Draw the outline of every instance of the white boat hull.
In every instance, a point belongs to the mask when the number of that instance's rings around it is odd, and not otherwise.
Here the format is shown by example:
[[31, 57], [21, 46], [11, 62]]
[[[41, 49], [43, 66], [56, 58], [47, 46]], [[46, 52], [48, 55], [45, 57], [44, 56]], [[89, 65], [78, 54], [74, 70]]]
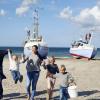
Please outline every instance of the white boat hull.
[[96, 50], [97, 51], [94, 47], [90, 46], [78, 46], [80, 47], [76, 47], [70, 48], [70, 54], [76, 57], [80, 57], [89, 58], [94, 58], [96, 54]]
[[46, 58], [48, 54], [48, 48], [46, 44], [47, 43], [41, 42], [29, 42], [25, 44], [24, 49], [24, 54], [27, 56], [31, 55], [32, 51], [33, 50], [31, 50], [33, 45], [37, 45], [38, 47], [38, 51], [40, 55], [42, 58]]

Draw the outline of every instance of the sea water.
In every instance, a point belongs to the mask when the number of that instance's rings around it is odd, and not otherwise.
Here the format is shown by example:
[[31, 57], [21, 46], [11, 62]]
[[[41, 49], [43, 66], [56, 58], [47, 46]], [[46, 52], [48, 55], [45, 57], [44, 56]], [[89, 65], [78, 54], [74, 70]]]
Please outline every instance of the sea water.
[[[48, 56], [62, 57], [68, 58], [72, 58], [72, 57], [69, 52], [69, 48], [65, 47], [49, 47], [48, 50]], [[13, 53], [20, 55], [23, 53], [24, 48], [22, 47], [0, 47], [0, 50], [4, 50], [9, 48], [10, 49], [11, 49]], [[95, 57], [97, 59], [99, 59], [100, 57], [100, 48], [97, 49], [97, 53]]]

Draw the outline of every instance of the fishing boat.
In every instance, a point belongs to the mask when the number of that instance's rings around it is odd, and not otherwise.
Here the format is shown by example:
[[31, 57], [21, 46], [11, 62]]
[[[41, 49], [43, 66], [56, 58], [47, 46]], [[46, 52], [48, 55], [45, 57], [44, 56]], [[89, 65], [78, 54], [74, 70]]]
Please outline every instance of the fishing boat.
[[71, 46], [70, 49], [70, 53], [73, 57], [80, 58], [86, 58], [90, 59], [94, 58], [97, 52], [97, 48], [93, 45], [91, 43], [92, 36], [91, 33], [87, 33], [85, 36], [85, 37], [84, 41], [83, 39], [81, 39], [78, 41], [74, 41]]
[[42, 36], [40, 35], [39, 34], [39, 21], [38, 23], [39, 19], [38, 11], [39, 10], [35, 9], [34, 14], [34, 23], [33, 27], [34, 25], [32, 32], [31, 30], [27, 30], [27, 37], [25, 41], [24, 50], [24, 54], [27, 56], [31, 54], [31, 50], [33, 45], [37, 45], [38, 47], [38, 51], [40, 55], [42, 58], [46, 58], [48, 53], [48, 47], [45, 41], [44, 41]]

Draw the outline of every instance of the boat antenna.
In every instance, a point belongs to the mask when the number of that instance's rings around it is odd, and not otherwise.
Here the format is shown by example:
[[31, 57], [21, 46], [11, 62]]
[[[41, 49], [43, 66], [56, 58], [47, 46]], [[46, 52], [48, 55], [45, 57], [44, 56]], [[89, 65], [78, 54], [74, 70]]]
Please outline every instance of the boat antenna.
[[93, 34], [94, 28], [93, 30], [92, 28], [88, 34], [90, 34], [89, 39], [90, 37], [89, 41], [89, 43], [90, 45], [92, 40]]
[[38, 38], [38, 29], [39, 31], [38, 27], [39, 29], [39, 24], [38, 19], [39, 21], [38, 9], [35, 9], [34, 12], [34, 36], [37, 40]]

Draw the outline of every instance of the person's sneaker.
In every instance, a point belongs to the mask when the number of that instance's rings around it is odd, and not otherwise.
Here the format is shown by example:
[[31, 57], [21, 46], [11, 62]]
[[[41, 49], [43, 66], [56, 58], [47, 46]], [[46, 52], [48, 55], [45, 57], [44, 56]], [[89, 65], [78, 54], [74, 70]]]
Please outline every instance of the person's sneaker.
[[23, 80], [23, 76], [21, 74], [19, 81], [22, 82]]
[[15, 80], [15, 84], [17, 84], [18, 80]]

